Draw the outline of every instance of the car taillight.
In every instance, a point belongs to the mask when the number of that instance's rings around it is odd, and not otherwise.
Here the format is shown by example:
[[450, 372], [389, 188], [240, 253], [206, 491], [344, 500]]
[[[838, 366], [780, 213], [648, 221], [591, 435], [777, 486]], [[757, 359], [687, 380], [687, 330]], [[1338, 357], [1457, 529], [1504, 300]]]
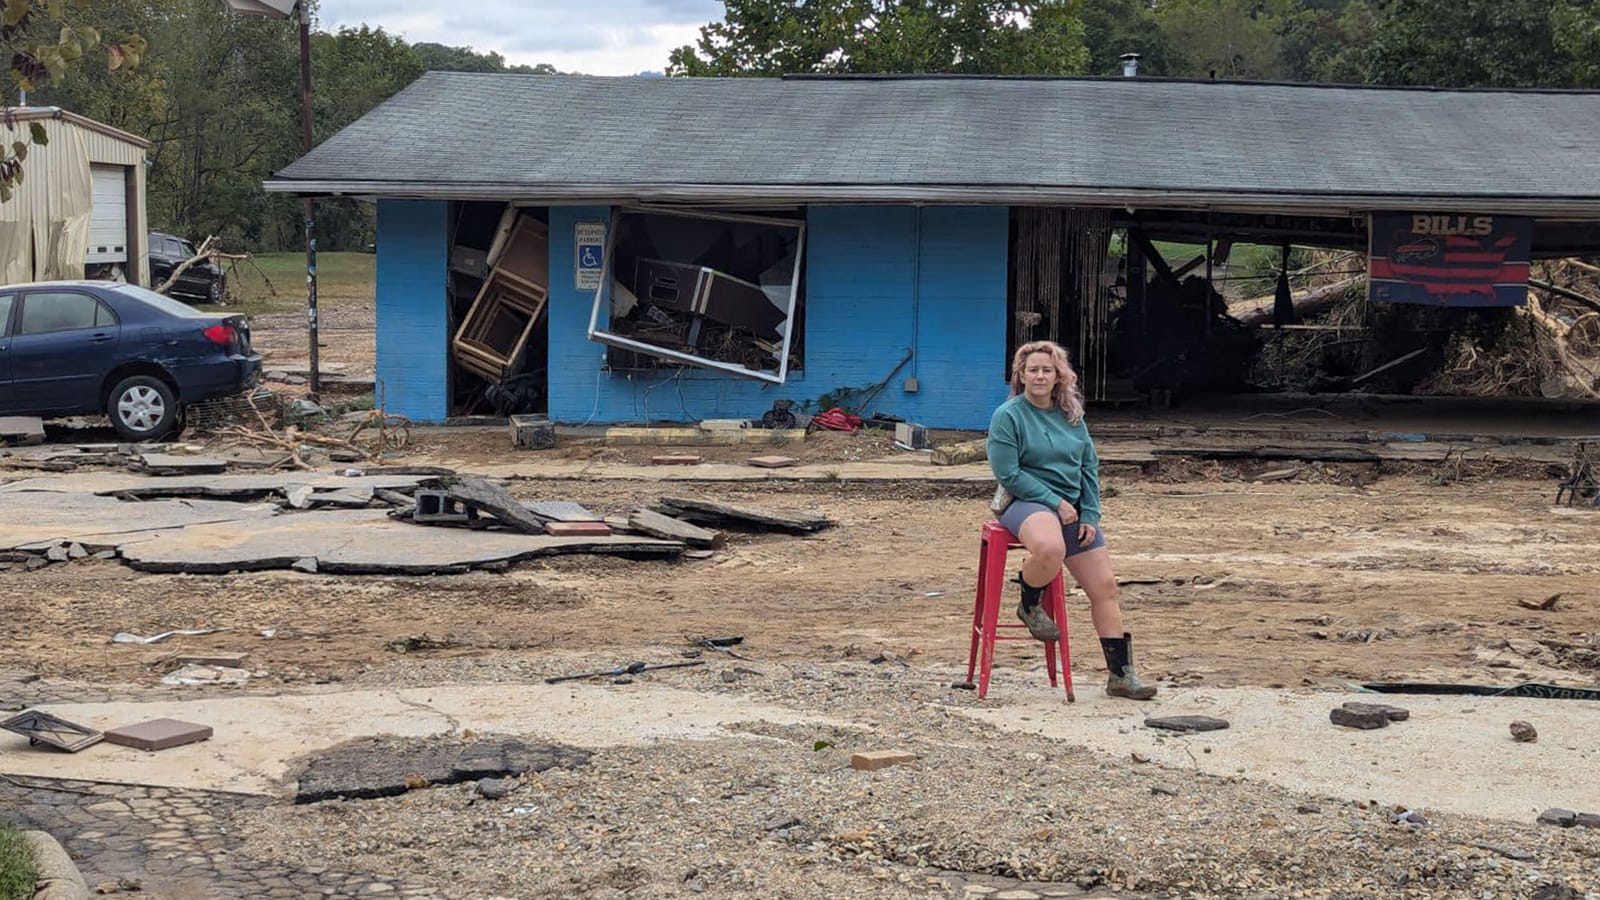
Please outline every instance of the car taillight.
[[218, 324], [204, 329], [202, 334], [212, 342], [224, 347], [231, 347], [236, 339], [236, 331], [230, 326]]

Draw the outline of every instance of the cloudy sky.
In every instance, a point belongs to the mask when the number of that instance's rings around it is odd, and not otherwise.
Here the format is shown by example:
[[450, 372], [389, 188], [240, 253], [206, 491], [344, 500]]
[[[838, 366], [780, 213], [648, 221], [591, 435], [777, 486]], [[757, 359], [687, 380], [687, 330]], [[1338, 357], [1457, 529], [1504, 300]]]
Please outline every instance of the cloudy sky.
[[481, 52], [498, 51], [512, 64], [549, 63], [561, 71], [601, 75], [626, 75], [663, 70], [671, 49], [694, 42], [700, 26], [723, 17], [721, 0], [450, 0], [320, 0], [318, 26], [325, 30], [364, 24], [402, 36], [409, 42], [436, 42], [454, 46], [469, 46]]

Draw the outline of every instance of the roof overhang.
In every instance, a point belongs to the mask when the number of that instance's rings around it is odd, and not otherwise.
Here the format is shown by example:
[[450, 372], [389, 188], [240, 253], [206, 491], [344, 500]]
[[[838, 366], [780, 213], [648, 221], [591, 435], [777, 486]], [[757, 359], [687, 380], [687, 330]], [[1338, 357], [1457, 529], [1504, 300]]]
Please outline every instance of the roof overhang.
[[611, 184], [540, 185], [454, 182], [310, 181], [271, 178], [264, 183], [266, 191], [308, 196], [515, 202], [555, 205], [608, 205], [654, 203], [732, 206], [762, 206], [799, 204], [1077, 206], [1135, 209], [1183, 209], [1283, 215], [1360, 216], [1373, 211], [1451, 211], [1570, 220], [1600, 220], [1600, 197], [1541, 197], [1434, 195], [1373, 195], [1099, 188], [1060, 186], [794, 185]]

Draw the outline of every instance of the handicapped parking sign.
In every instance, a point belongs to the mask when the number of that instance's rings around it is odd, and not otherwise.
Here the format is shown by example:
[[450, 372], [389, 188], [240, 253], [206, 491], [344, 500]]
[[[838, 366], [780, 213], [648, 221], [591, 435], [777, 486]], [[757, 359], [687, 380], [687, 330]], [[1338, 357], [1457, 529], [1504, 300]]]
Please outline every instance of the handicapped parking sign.
[[574, 262], [575, 288], [579, 290], [593, 291], [600, 288], [604, 253], [606, 223], [602, 221], [580, 221], [575, 223], [575, 258]]

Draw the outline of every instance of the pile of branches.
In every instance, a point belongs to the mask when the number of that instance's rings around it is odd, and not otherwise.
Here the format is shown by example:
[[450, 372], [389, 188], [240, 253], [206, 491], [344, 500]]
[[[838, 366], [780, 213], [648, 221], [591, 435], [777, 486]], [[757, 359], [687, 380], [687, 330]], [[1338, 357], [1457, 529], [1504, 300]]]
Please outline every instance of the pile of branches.
[[1417, 393], [1494, 397], [1537, 397], [1600, 400], [1600, 268], [1576, 259], [1535, 263], [1527, 302], [1497, 335], [1454, 334], [1444, 353], [1444, 362], [1433, 375], [1417, 385]]
[[257, 426], [231, 426], [217, 430], [216, 434], [244, 445], [266, 450], [276, 450], [284, 454], [271, 468], [310, 469], [314, 466], [305, 460], [304, 454], [313, 447], [324, 451], [339, 450], [354, 454], [364, 461], [378, 461], [393, 457], [410, 445], [412, 423], [406, 417], [385, 412], [381, 407], [370, 411], [353, 424], [349, 433], [342, 438], [287, 424], [274, 424], [254, 403], [250, 404], [257, 417]]

